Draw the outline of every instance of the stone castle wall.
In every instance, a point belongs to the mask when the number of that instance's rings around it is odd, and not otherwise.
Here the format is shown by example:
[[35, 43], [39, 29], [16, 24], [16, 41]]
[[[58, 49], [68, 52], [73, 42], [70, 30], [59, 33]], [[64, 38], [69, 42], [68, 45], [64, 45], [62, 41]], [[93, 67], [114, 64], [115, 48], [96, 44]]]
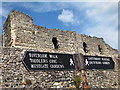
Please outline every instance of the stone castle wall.
[[[73, 79], [74, 79], [76, 75], [80, 74], [78, 71], [74, 70], [69, 70], [71, 71], [66, 70], [62, 71], [27, 71], [27, 70], [24, 65], [22, 59], [23, 61], [24, 52], [27, 51], [37, 51], [33, 49], [28, 49], [14, 48], [10, 48], [6, 47], [8, 48], [3, 48], [4, 56], [3, 55], [4, 62], [3, 60], [1, 66], [2, 72], [1, 74], [2, 78], [1, 83], [1, 87], [6, 88], [32, 88], [30, 89], [38, 87], [41, 88], [67, 88], [67, 89], [71, 88], [75, 88], [75, 83], [74, 85]], [[91, 88], [118, 88], [119, 80], [118, 82], [119, 76], [118, 78], [119, 73], [118, 71], [110, 70], [88, 70], [87, 72], [87, 76], [90, 89]], [[47, 52], [50, 51], [43, 48], [43, 49], [40, 50], [43, 51]], [[80, 86], [81, 88], [82, 86], [82, 80]], [[56, 52], [53, 50], [51, 50], [51, 52]], [[62, 51], [61, 53], [63, 53]]]
[[[58, 49], [61, 50], [63, 50], [67, 52], [79, 52], [83, 54], [94, 55], [101, 55], [114, 56], [118, 53], [117, 50], [114, 49], [105, 43], [102, 38], [93, 37], [85, 35], [79, 34], [75, 33], [77, 32], [67, 31], [62, 31], [58, 29], [50, 29], [40, 26], [34, 25], [32, 22], [32, 18], [29, 16], [25, 14], [18, 11], [14, 10], [9, 16], [7, 20], [4, 25], [4, 35], [3, 39], [5, 46], [24, 47], [28, 48], [32, 48], [41, 49], [39, 48], [53, 49], [53, 47], [52, 38], [55, 37], [58, 41], [58, 45], [59, 45]], [[84, 49], [83, 43], [87, 44], [86, 45], [87, 53], [85, 53], [83, 47]], [[100, 47], [101, 51], [99, 49]]]
[[[118, 51], [114, 49], [107, 44], [106, 44], [102, 38], [92, 37], [87, 35], [79, 34], [75, 33], [77, 32], [68, 31], [64, 31], [57, 29], [50, 29], [40, 26], [34, 25], [32, 22], [32, 17], [29, 16], [21, 12], [15, 10], [9, 14], [7, 19], [3, 27], [4, 31], [3, 36], [3, 43], [4, 47], [1, 48], [2, 53], [0, 53], [1, 58], [0, 64], [2, 69], [1, 70], [0, 77], [1, 83], [1, 87], [6, 88], [24, 88], [22, 87], [29, 88], [33, 88], [37, 87], [44, 88], [75, 88], [75, 86], [73, 82], [74, 77], [78, 74], [80, 74], [77, 70], [71, 71], [27, 71], [22, 61], [25, 53], [25, 51], [34, 51], [43, 52], [60, 53], [67, 54], [82, 53], [83, 55], [102, 56], [112, 57], [115, 63], [115, 69], [113, 70], [88, 70], [87, 72], [87, 76], [90, 88], [118, 88], [119, 84], [118, 79], [118, 62], [117, 64], [116, 59], [118, 56]], [[53, 48], [53, 44], [52, 40], [55, 36], [58, 42], [58, 49]], [[80, 86], [81, 88], [82, 86], [82, 80]]]

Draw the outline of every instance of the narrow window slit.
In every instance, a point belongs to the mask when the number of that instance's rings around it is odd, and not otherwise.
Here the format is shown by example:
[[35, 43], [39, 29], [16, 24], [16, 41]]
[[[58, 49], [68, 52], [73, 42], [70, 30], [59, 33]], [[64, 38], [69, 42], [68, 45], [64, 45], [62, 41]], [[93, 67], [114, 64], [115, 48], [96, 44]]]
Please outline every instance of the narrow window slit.
[[87, 45], [84, 41], [83, 43], [83, 49], [86, 54], [87, 52]]
[[53, 45], [54, 49], [58, 49], [58, 41], [56, 37], [53, 37], [52, 40]]
[[102, 49], [100, 45], [98, 45], [98, 49], [100, 53], [102, 53]]

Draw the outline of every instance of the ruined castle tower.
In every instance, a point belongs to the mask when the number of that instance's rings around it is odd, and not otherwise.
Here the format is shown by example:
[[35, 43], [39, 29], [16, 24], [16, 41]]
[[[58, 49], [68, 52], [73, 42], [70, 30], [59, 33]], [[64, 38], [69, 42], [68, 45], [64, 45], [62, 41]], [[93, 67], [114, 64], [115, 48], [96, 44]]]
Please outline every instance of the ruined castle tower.
[[[118, 51], [114, 49], [110, 46], [104, 42], [103, 38], [94, 37], [77, 33], [72, 31], [64, 31], [57, 29], [49, 29], [45, 27], [34, 25], [32, 21], [32, 17], [25, 14], [19, 11], [15, 10], [13, 10], [8, 16], [3, 27], [3, 51], [4, 57], [3, 55], [2, 74], [2, 79], [1, 86], [10, 88], [11, 87], [19, 88], [26, 87], [26, 84], [23, 84], [24, 79], [29, 81], [30, 79], [30, 83], [27, 85], [33, 87], [38, 85], [39, 87], [44, 88], [48, 88], [60, 86], [58, 87], [63, 88], [61, 87], [69, 88], [73, 88], [72, 83], [73, 85], [72, 79], [76, 71], [50, 71], [52, 72], [45, 71], [41, 71], [37, 72], [33, 71], [32, 72], [28, 72], [22, 63], [22, 59], [24, 54], [24, 51], [30, 51], [28, 50], [43, 52], [63, 53], [67, 54], [82, 53], [83, 55], [104, 56], [108, 57], [112, 57], [115, 62], [115, 71], [113, 70], [106, 71], [104, 70], [98, 71], [100, 70], [92, 71], [88, 71], [88, 80], [90, 83], [91, 87], [106, 87], [110, 88], [112, 87], [116, 88], [118, 84], [118, 76], [116, 59], [118, 56]], [[69, 84], [67, 83], [69, 80]]]

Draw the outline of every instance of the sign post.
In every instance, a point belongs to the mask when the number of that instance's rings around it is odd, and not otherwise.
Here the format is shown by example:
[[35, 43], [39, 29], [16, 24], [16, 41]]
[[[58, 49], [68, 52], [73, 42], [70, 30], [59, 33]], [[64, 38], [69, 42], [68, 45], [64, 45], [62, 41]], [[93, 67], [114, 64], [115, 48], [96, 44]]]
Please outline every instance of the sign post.
[[82, 54], [78, 53], [77, 53], [73, 55], [75, 61], [76, 67], [76, 69], [82, 73], [83, 86], [84, 90], [88, 90], [89, 89], [88, 82], [86, 74], [86, 69], [84, 61], [84, 58]]

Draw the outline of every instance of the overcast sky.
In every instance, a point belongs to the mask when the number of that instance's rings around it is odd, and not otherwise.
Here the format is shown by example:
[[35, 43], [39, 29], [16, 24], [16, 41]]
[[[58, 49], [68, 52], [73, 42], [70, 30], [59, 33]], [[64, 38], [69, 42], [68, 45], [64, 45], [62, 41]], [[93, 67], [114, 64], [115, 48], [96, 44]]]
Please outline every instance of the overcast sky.
[[[0, 11], [0, 17], [2, 17], [2, 25], [10, 12], [15, 9], [16, 10], [18, 10], [33, 17], [33, 23], [37, 25], [42, 26], [49, 28], [57, 28], [62, 30], [66, 30], [75, 31], [80, 34], [84, 34], [94, 36], [100, 37], [104, 38], [104, 41], [111, 46], [116, 49], [118, 49], [118, 2], [2, 2], [2, 4], [0, 10], [2, 10], [2, 14]], [[0, 34], [2, 34], [2, 30], [1, 29]], [[2, 27], [1, 25], [0, 27]]]

